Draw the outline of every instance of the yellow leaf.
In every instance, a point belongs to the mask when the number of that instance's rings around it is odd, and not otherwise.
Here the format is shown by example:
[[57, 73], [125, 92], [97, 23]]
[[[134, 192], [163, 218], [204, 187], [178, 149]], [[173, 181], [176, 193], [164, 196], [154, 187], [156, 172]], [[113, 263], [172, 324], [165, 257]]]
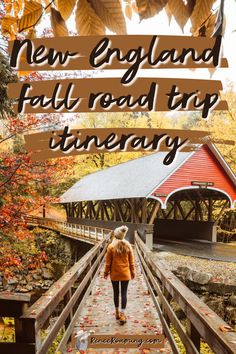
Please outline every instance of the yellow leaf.
[[53, 8], [51, 8], [51, 23], [54, 35], [55, 36], [61, 37], [64, 36], [68, 36], [68, 30], [66, 26], [65, 22], [60, 13], [60, 12]]
[[93, 8], [95, 12], [100, 18], [106, 27], [108, 27], [111, 31], [116, 33], [119, 34], [126, 34], [126, 25], [124, 16], [122, 10], [120, 0], [90, 0], [91, 7]]
[[2, 33], [3, 35], [8, 34], [12, 34], [14, 31], [13, 25], [17, 22], [17, 19], [14, 17], [7, 15], [3, 18], [1, 25], [2, 29]]
[[65, 21], [69, 18], [75, 6], [76, 0], [56, 0], [56, 4], [57, 8], [59, 11], [62, 17]]
[[8, 3], [8, 5], [7, 3], [5, 8], [7, 15], [9, 13], [10, 15], [12, 8], [12, 3]]
[[20, 10], [21, 10], [18, 2], [14, 2], [13, 6], [14, 12], [14, 16], [17, 16], [19, 14]]
[[76, 26], [77, 30], [80, 35], [101, 35], [105, 34], [105, 27], [103, 23], [94, 10], [87, 1], [88, 0], [79, 0], [77, 5], [76, 14]]
[[27, 1], [25, 4], [23, 15], [18, 22], [18, 28], [19, 32], [20, 32], [33, 26], [38, 23], [43, 11], [43, 9], [42, 5], [34, 1]]

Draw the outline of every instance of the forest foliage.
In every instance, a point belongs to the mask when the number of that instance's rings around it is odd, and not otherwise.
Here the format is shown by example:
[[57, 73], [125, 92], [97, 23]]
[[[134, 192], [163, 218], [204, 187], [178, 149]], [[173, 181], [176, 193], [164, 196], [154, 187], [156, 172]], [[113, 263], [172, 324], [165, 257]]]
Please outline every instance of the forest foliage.
[[213, 11], [213, 6], [216, 0], [121, 0], [50, 0], [3, 0], [5, 15], [2, 21], [2, 31], [3, 35], [9, 34], [11, 39], [14, 39], [16, 35], [27, 31], [30, 37], [34, 36], [33, 28], [39, 24], [44, 15], [49, 14], [52, 29], [54, 36], [68, 36], [69, 32], [66, 22], [73, 14], [76, 24], [77, 34], [82, 35], [103, 35], [108, 30], [116, 34], [127, 34], [126, 18], [130, 20], [135, 13], [138, 14], [141, 20], [147, 19], [154, 16], [164, 9], [170, 22], [173, 17], [182, 30], [188, 21], [191, 20], [191, 31], [194, 36], [211, 36], [215, 34], [221, 25], [222, 8], [220, 7]]

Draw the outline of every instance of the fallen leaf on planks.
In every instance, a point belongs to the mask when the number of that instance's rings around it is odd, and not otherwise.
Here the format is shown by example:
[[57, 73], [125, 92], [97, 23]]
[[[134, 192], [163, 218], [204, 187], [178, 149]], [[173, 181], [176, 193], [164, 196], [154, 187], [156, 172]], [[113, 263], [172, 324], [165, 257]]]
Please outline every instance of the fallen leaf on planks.
[[223, 332], [236, 332], [232, 327], [223, 325], [218, 328]]

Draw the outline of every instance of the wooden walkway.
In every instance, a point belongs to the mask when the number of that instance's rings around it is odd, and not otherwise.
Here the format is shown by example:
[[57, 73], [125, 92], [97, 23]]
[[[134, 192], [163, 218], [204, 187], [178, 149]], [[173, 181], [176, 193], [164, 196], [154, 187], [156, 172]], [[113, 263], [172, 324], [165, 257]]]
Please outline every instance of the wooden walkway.
[[[166, 266], [164, 262], [153, 258], [153, 254], [140, 237], [136, 231], [135, 235], [136, 279], [129, 284], [127, 313], [128, 321], [124, 326], [120, 326], [115, 319], [111, 281], [103, 279], [103, 263], [109, 239], [109, 229], [99, 229], [92, 226], [86, 226], [83, 230], [86, 237], [95, 238], [95, 245], [58, 280], [52, 285], [48, 291], [31, 306], [23, 311], [12, 311], [12, 304], [6, 308], [9, 300], [17, 306], [22, 305], [8, 294], [0, 300], [0, 310], [3, 317], [14, 317], [17, 321], [15, 326], [16, 342], [6, 343], [0, 343], [0, 353], [14, 354], [17, 352], [27, 354], [46, 354], [53, 344], [57, 346], [53, 352], [62, 354], [70, 352], [78, 354], [75, 344], [75, 334], [83, 329], [87, 333], [91, 331], [95, 334], [116, 336], [131, 335], [145, 335], [154, 336], [164, 331], [168, 339], [165, 343], [165, 347], [158, 352], [165, 353], [179, 353], [175, 335], [189, 353], [199, 353], [201, 349], [201, 343], [206, 342], [214, 353], [221, 354], [236, 354], [236, 335], [234, 329], [225, 322], [184, 285]], [[114, 349], [103, 348], [86, 350], [90, 352], [100, 354], [134, 353], [138, 354], [157, 353], [157, 348], [143, 350], [126, 348]], [[187, 329], [179, 319], [171, 304], [176, 303], [183, 312]], [[46, 220], [44, 227], [58, 231], [58, 221]], [[69, 225], [71, 234], [77, 235], [80, 230], [80, 225]], [[35, 224], [41, 224], [41, 220], [36, 220]], [[173, 337], [173, 328], [176, 332]], [[63, 335], [58, 336], [61, 330]], [[102, 240], [98, 239], [101, 234]]]
[[[128, 301], [126, 313], [127, 317], [127, 322], [125, 325], [121, 326], [115, 318], [112, 287], [110, 279], [105, 280], [103, 277], [103, 267], [95, 283], [92, 293], [88, 298], [82, 311], [76, 323], [72, 337], [74, 339], [75, 334], [82, 329], [86, 331], [94, 330], [94, 334], [131, 334], [136, 335], [141, 334], [148, 335], [155, 335], [163, 332], [159, 317], [156, 310], [151, 297], [148, 292], [147, 287], [136, 257], [136, 278], [129, 283], [128, 294]], [[160, 351], [155, 348], [143, 351], [142, 350], [126, 348], [114, 349], [95, 349], [90, 348], [87, 352], [96, 353], [110, 353], [114, 354], [121, 353], [157, 353]], [[169, 345], [166, 341], [165, 348], [161, 349], [161, 352], [166, 353], [172, 353]], [[74, 350], [74, 340], [72, 338], [73, 347]], [[73, 354], [78, 352], [73, 350]]]

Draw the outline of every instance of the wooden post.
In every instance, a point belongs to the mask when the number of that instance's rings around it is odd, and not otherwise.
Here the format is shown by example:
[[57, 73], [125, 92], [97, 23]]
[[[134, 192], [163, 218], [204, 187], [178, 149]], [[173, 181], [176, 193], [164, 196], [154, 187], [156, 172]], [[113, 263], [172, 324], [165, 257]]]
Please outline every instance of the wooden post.
[[97, 241], [98, 240], [97, 227], [95, 227], [95, 240]]
[[[64, 307], [65, 307], [71, 298], [72, 293], [71, 292], [71, 287], [68, 292], [66, 294], [64, 298]], [[68, 327], [73, 317], [73, 313], [71, 309], [70, 313], [65, 322], [65, 328], [69, 328]]]
[[146, 245], [149, 249], [150, 250], [154, 249], [153, 248], [153, 225], [146, 225], [145, 228], [145, 241]]
[[[165, 308], [162, 304], [162, 307], [163, 315], [167, 323], [168, 327], [170, 327], [171, 322], [168, 316], [166, 310], [165, 312]], [[166, 299], [167, 299], [167, 300], [169, 304], [172, 298], [171, 296], [165, 287], [163, 287], [163, 292]]]
[[141, 217], [141, 222], [146, 224], [147, 222], [147, 200], [145, 197], [142, 201]]
[[159, 202], [156, 202], [156, 204], [154, 204], [154, 206], [152, 210], [150, 215], [150, 219], [148, 223], [149, 225], [153, 224], [156, 217], [157, 217], [158, 211], [159, 211], [161, 206]]
[[194, 344], [197, 350], [200, 352], [200, 339], [201, 339], [199, 334], [197, 330], [192, 323], [188, 320], [187, 321], [187, 332], [189, 336]]

